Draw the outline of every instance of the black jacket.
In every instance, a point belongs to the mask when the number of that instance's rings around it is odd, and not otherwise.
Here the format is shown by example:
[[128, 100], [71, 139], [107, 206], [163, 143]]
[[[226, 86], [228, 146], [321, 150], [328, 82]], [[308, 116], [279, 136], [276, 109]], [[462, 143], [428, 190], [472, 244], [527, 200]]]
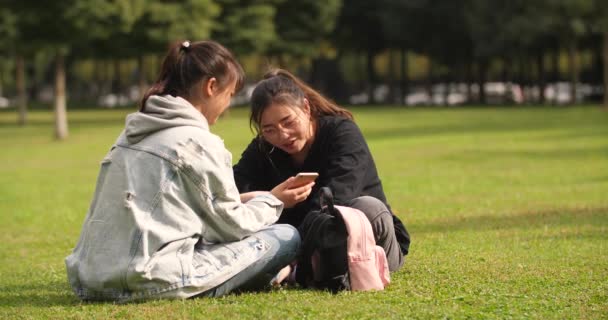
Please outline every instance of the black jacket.
[[[285, 223], [298, 227], [308, 212], [320, 209], [319, 198], [319, 188], [327, 186], [332, 190], [336, 205], [343, 205], [354, 198], [365, 195], [374, 197], [385, 203], [389, 208], [375, 164], [366, 142], [358, 126], [351, 120], [337, 116], [325, 116], [318, 119], [316, 136], [307, 157], [301, 167], [296, 167], [288, 154], [278, 148], [274, 148], [269, 144], [258, 138], [254, 138], [242, 155], [240, 160], [234, 167], [234, 175], [237, 187], [241, 193], [260, 190], [270, 190], [283, 181], [299, 172], [318, 172], [319, 176], [311, 194], [307, 200], [289, 209], [285, 209], [278, 222]], [[407, 254], [410, 242], [409, 234], [400, 219], [393, 214], [395, 232], [403, 253]]]

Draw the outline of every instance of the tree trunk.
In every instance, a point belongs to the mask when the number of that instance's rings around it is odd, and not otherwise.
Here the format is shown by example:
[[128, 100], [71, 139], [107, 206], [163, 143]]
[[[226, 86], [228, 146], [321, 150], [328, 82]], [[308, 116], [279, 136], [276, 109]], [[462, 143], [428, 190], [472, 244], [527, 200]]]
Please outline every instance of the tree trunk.
[[472, 70], [473, 66], [471, 62], [470, 61], [466, 63], [465, 70], [465, 75], [466, 91], [467, 103], [469, 104], [473, 103], [472, 81]]
[[137, 60], [138, 66], [138, 80], [139, 96], [141, 99], [145, 95], [147, 88], [145, 73], [145, 69], [144, 56], [140, 55]]
[[512, 100], [506, 102], [510, 103], [515, 104], [517, 100], [515, 96], [511, 97], [511, 92], [513, 92], [513, 82], [514, 82], [511, 75], [510, 68], [512, 64], [511, 57], [507, 56], [506, 56], [502, 58], [503, 66], [501, 74], [501, 82], [505, 84], [506, 89], [508, 96], [512, 98]]
[[452, 82], [452, 73], [454, 69], [454, 67], [452, 66], [448, 68], [448, 74], [444, 77], [442, 82], [444, 83], [443, 100], [443, 106], [449, 106], [449, 96], [451, 92]]
[[434, 105], [433, 94], [434, 69], [433, 71], [434, 66], [433, 62], [430, 58], [429, 61], [427, 71], [427, 77], [425, 86], [429, 99], [427, 103], [429, 105]]
[[559, 59], [560, 53], [559, 48], [556, 48], [552, 55], [552, 62], [551, 60], [552, 67], [554, 86], [554, 95], [553, 104], [555, 105], [559, 104], [558, 95], [559, 97], [559, 88], [558, 84], [560, 80], [560, 76]]
[[367, 73], [369, 87], [368, 88], [368, 94], [369, 98], [368, 103], [372, 104], [376, 103], [374, 95], [374, 90], [376, 83], [376, 78], [374, 62], [375, 54], [370, 50], [368, 50], [366, 59]]
[[568, 51], [568, 55], [570, 78], [570, 103], [574, 105], [577, 101], [577, 91], [576, 87], [579, 79], [579, 76], [577, 60], [577, 48], [575, 40], [572, 40], [569, 45]]
[[16, 57], [16, 86], [17, 92], [18, 124], [22, 126], [26, 124], [27, 120], [27, 96], [25, 82], [25, 64], [24, 59], [22, 55], [18, 54]]
[[608, 109], [608, 31], [603, 32], [603, 73], [604, 95], [604, 106], [607, 111]]
[[409, 67], [408, 62], [407, 51], [404, 47], [401, 50], [401, 56], [400, 81], [401, 88], [400, 93], [400, 98], [399, 100], [402, 106], [407, 104], [407, 96], [409, 92], [408, 83], [408, 73]]
[[487, 103], [486, 96], [485, 84], [486, 80], [487, 64], [484, 60], [478, 64], [479, 69], [478, 70], [478, 74], [479, 96], [479, 100], [480, 104], [484, 105]]
[[[529, 93], [530, 91], [531, 93], [535, 83], [534, 66], [534, 57], [533, 55], [531, 56], [524, 56], [523, 58], [524, 60], [524, 64], [526, 72], [525, 74], [527, 85], [528, 83]], [[527, 103], [533, 102], [532, 101], [532, 99], [529, 99]]]
[[526, 74], [526, 64], [525, 59], [526, 59], [524, 55], [519, 55], [518, 60], [518, 76], [519, 82], [523, 92], [525, 93], [528, 85]]
[[537, 58], [538, 82], [539, 92], [539, 103], [541, 104], [545, 104], [545, 91], [546, 83], [545, 78], [544, 57], [544, 53], [542, 50], [538, 53]]
[[93, 68], [93, 80], [94, 84], [93, 89], [94, 87], [93, 93], [97, 99], [103, 92], [104, 84], [103, 68], [104, 66], [102, 61], [98, 59], [95, 59], [93, 63], [94, 63]]
[[117, 95], [117, 96], [121, 94], [122, 93], [121, 72], [121, 63], [119, 59], [115, 59], [113, 62], [113, 69], [114, 67], [113, 78], [112, 93]]
[[3, 91], [4, 73], [4, 66], [2, 65], [0, 65], [0, 97], [3, 96]]
[[389, 88], [388, 99], [391, 101], [387, 101], [391, 104], [395, 104], [397, 102], [396, 100], [397, 94], [399, 90], [395, 84], [396, 83], [395, 78], [396, 80], [395, 73], [395, 59], [394, 54], [392, 49], [389, 49], [388, 52], [389, 57], [387, 58], [389, 59], [388, 64], [389, 64], [388, 69], [388, 82]]
[[55, 83], [55, 100], [54, 104], [55, 122], [55, 135], [56, 139], [61, 140], [66, 139], [68, 136], [67, 112], [66, 107], [66, 91], [65, 62], [63, 53], [59, 52], [56, 57]]

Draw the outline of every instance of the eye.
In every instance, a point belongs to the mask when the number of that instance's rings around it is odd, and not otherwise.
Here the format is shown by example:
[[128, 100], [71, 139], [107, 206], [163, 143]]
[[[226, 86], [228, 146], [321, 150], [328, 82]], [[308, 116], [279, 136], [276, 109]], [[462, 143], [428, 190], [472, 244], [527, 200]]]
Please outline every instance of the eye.
[[265, 135], [272, 135], [276, 133], [276, 129], [274, 128], [266, 128], [262, 129], [262, 134]]
[[287, 120], [283, 122], [283, 127], [288, 128], [289, 128], [293, 127], [296, 123], [297, 122], [293, 119], [287, 119]]

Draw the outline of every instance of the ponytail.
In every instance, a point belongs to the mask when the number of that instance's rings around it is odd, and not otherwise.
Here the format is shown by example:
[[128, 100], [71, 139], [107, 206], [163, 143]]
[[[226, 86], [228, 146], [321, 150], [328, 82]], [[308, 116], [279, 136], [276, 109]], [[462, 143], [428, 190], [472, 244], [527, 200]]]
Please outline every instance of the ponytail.
[[162, 95], [183, 96], [187, 95], [191, 87], [196, 84], [201, 80], [208, 78], [215, 77], [220, 87], [223, 87], [234, 81], [236, 82], [236, 92], [242, 88], [244, 81], [244, 72], [242, 68], [230, 51], [218, 43], [213, 41], [201, 41], [192, 43], [188, 41], [178, 42], [171, 45], [162, 63], [160, 72], [158, 77], [142, 98], [139, 111], [145, 112], [145, 105], [148, 98], [153, 95]]

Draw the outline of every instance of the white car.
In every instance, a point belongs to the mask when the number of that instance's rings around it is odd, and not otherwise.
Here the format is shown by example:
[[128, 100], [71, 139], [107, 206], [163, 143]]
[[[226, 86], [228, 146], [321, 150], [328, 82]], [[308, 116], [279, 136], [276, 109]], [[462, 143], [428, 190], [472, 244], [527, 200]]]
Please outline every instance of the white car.
[[0, 109], [5, 109], [10, 107], [10, 102], [8, 98], [2, 97], [0, 95]]

